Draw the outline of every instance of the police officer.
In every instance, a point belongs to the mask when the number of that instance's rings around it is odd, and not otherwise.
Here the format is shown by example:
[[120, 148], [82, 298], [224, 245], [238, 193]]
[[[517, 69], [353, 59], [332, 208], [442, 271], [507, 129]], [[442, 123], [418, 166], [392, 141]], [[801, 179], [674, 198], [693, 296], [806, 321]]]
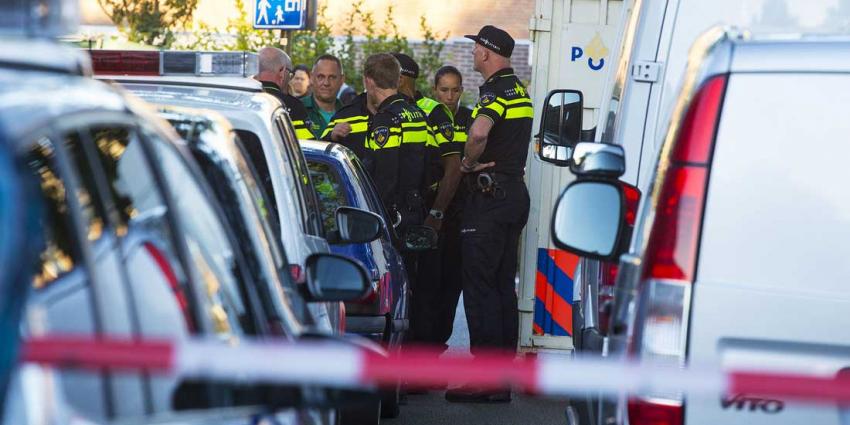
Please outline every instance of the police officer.
[[329, 141], [341, 144], [353, 151], [360, 160], [368, 166], [368, 161], [366, 143], [366, 138], [368, 131], [368, 123], [370, 119], [376, 111], [369, 106], [366, 93], [362, 93], [354, 98], [351, 102], [344, 106], [334, 114], [321, 136], [322, 140]]
[[254, 78], [261, 82], [264, 91], [278, 98], [288, 113], [298, 139], [305, 140], [315, 139], [316, 137], [310, 130], [311, 125], [306, 110], [303, 105], [298, 99], [283, 90], [289, 86], [289, 81], [294, 73], [291, 60], [287, 54], [278, 48], [270, 47], [265, 47], [258, 52], [259, 60], [259, 72]]
[[[515, 40], [504, 30], [489, 25], [482, 28], [478, 34], [465, 36], [476, 42], [473, 51], [474, 67], [486, 81], [480, 88], [479, 99], [472, 113], [473, 118], [460, 167], [473, 187], [465, 203], [461, 235], [463, 255], [463, 293], [473, 355], [485, 350], [497, 349], [515, 353], [518, 340], [518, 314], [515, 282], [520, 234], [527, 221], [530, 200], [523, 178], [531, 132], [533, 109], [527, 91], [512, 69], [510, 60]], [[447, 391], [446, 400], [457, 402], [510, 402], [510, 391], [482, 391], [473, 387], [466, 386]]]
[[[453, 329], [454, 318], [461, 289], [460, 223], [462, 214], [462, 201], [457, 190], [461, 179], [460, 158], [463, 151], [463, 144], [455, 140], [466, 138], [456, 135], [452, 111], [447, 105], [423, 96], [416, 88], [416, 80], [419, 75], [419, 65], [406, 54], [394, 53], [401, 66], [401, 76], [399, 92], [416, 101], [417, 106], [428, 116], [430, 136], [427, 152], [428, 169], [425, 199], [429, 213], [424, 223], [440, 232], [438, 249], [421, 253], [419, 257], [417, 282], [411, 304], [411, 318], [412, 338], [415, 342], [433, 345], [445, 350]], [[459, 94], [454, 100], [454, 108], [459, 100]]]
[[428, 128], [425, 116], [420, 109], [410, 104], [398, 92], [400, 65], [392, 55], [383, 53], [370, 56], [365, 62], [363, 77], [368, 108], [374, 110], [375, 114], [369, 118], [366, 139], [367, 168], [376, 185], [380, 196], [392, 217], [397, 213], [401, 220], [399, 227], [401, 235], [408, 225], [422, 224], [425, 214], [422, 190], [425, 184], [425, 151], [428, 140]]

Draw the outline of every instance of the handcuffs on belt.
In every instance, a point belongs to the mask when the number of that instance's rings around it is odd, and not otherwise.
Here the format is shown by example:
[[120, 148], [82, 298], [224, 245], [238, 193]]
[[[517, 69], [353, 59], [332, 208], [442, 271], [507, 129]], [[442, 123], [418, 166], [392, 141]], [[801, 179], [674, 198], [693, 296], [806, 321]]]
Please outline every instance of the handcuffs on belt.
[[506, 193], [497, 180], [491, 173], [481, 172], [476, 175], [473, 183], [474, 185], [473, 189], [482, 193], [496, 199], [505, 199]]

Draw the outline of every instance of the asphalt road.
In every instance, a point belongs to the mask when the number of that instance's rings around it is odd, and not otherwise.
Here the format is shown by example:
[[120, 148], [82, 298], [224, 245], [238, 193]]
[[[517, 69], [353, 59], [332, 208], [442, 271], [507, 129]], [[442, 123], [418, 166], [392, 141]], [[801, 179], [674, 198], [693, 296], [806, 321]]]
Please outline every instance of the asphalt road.
[[[432, 392], [422, 395], [409, 395], [407, 405], [402, 406], [400, 416], [395, 419], [385, 419], [380, 422], [387, 425], [451, 424], [449, 425], [523, 425], [527, 424], [542, 425], [562, 425], [566, 424], [564, 412], [567, 400], [553, 400], [537, 398], [521, 395], [514, 395], [513, 401], [508, 404], [473, 404], [449, 403], [445, 401], [443, 392]], [[450, 340], [450, 351], [457, 353], [468, 353], [469, 341], [468, 329], [461, 299], [454, 324], [454, 332]]]

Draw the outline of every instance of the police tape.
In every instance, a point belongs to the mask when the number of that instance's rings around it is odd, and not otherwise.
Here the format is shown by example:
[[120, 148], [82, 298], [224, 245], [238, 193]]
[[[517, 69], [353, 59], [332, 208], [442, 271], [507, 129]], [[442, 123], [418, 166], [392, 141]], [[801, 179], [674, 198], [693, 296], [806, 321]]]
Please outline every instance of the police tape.
[[190, 378], [246, 382], [314, 385], [347, 388], [405, 385], [427, 387], [452, 383], [473, 385], [482, 389], [511, 388], [533, 394], [549, 396], [567, 396], [596, 392], [610, 395], [655, 393], [713, 397], [735, 394], [750, 394], [817, 403], [850, 403], [850, 375], [818, 372], [817, 365], [811, 365], [812, 373], [787, 373], [759, 370], [724, 370], [708, 367], [665, 367], [644, 363], [552, 355], [541, 355], [522, 358], [496, 353], [475, 356], [443, 355], [428, 349], [406, 349], [401, 353], [385, 355], [354, 345], [335, 342], [277, 342], [242, 340], [233, 346], [217, 341], [193, 340], [169, 341], [98, 339], [61, 336], [30, 339], [22, 346], [21, 360], [58, 368], [107, 369], [119, 371], [141, 370]]

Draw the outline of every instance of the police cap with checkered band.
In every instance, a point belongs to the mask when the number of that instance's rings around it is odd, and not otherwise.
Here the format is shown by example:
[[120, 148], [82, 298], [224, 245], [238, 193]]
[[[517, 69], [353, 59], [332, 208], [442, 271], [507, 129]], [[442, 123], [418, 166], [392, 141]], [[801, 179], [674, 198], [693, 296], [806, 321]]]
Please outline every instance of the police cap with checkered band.
[[477, 43], [498, 54], [509, 59], [515, 46], [515, 41], [507, 32], [492, 25], [487, 25], [481, 28], [477, 35], [465, 35], [465, 38], [473, 40]]

